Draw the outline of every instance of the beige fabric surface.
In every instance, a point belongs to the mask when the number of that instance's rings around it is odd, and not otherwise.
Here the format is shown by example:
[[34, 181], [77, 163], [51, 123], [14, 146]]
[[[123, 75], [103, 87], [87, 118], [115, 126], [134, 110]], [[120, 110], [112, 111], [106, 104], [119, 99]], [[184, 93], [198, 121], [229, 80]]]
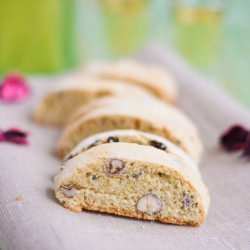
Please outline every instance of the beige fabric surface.
[[[250, 162], [245, 159], [240, 159], [238, 154], [229, 154], [222, 151], [218, 146], [219, 133], [234, 122], [250, 125], [250, 114], [243, 108], [218, 90], [181, 61], [169, 51], [151, 45], [137, 56], [143, 60], [160, 63], [170, 69], [178, 79], [181, 91], [178, 106], [190, 115], [200, 128], [202, 139], [205, 145], [205, 155], [200, 167], [203, 178], [211, 193], [211, 205], [207, 220], [199, 227], [176, 226], [155, 222], [144, 221], [86, 211], [79, 213], [74, 213], [64, 208], [56, 202], [53, 190], [53, 176], [58, 173], [60, 163], [55, 154], [55, 146], [60, 134], [59, 129], [40, 126], [31, 122], [31, 114], [35, 104], [47, 89], [52, 85], [61, 81], [62, 76], [54, 77], [31, 77], [32, 97], [23, 104], [0, 104], [0, 128], [5, 129], [11, 126], [17, 126], [31, 133], [29, 146], [21, 146], [4, 143], [0, 143], [0, 249], [28, 250], [65, 249], [114, 249], [118, 250], [129, 249], [250, 249]], [[19, 195], [23, 195], [23, 199], [19, 201], [15, 198]]]

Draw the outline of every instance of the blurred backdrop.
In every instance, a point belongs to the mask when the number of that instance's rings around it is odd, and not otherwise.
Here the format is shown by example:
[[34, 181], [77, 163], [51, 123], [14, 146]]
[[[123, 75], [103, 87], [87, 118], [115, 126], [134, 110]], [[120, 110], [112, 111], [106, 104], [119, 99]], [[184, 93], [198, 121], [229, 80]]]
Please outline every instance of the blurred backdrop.
[[173, 49], [198, 70], [212, 79], [250, 108], [250, 1], [220, 0], [44, 0], [40, 1], [28, 0], [0, 0], [0, 73], [3, 74], [11, 69], [18, 69], [26, 73], [43, 73], [48, 74], [62, 72], [73, 68], [87, 60], [116, 58], [131, 54], [147, 43], [152, 42], [159, 42]]

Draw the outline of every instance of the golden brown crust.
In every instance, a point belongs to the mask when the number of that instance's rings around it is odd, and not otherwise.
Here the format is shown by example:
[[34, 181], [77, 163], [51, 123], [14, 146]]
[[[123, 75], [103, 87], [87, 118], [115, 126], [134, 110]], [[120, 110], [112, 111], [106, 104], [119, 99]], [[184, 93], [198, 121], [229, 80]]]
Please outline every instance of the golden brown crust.
[[102, 212], [119, 215], [134, 218], [147, 220], [151, 220], [162, 221], [160, 222], [182, 225], [198, 226], [205, 220], [205, 216], [203, 212], [203, 216], [200, 219], [200, 221], [194, 222], [195, 221], [190, 221], [184, 222], [175, 218], [170, 218], [166, 217], [162, 218], [161, 216], [144, 214], [139, 212], [135, 212], [123, 209], [109, 208], [102, 206], [94, 206], [90, 204], [84, 205], [86, 206], [73, 207], [69, 207], [68, 208], [66, 204], [63, 204], [64, 206], [74, 212], [82, 212], [82, 208], [83, 209]]

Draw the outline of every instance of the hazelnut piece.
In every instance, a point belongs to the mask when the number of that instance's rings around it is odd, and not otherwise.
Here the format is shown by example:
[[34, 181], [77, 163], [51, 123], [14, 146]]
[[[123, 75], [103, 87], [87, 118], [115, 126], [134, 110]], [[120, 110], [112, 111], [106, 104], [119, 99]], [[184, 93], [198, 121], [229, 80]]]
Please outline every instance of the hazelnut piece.
[[66, 186], [64, 185], [60, 187], [60, 192], [63, 194], [68, 198], [73, 198], [74, 194], [75, 196], [76, 188], [72, 185], [70, 185]]
[[117, 159], [111, 159], [109, 163], [108, 162], [108, 166], [107, 168], [109, 173], [112, 174], [116, 174], [122, 170], [125, 166], [125, 162], [121, 160]]
[[162, 207], [162, 201], [155, 195], [151, 193], [150, 193], [143, 195], [137, 202], [136, 206], [137, 210], [143, 213], [148, 213], [146, 214], [152, 215], [161, 211]]

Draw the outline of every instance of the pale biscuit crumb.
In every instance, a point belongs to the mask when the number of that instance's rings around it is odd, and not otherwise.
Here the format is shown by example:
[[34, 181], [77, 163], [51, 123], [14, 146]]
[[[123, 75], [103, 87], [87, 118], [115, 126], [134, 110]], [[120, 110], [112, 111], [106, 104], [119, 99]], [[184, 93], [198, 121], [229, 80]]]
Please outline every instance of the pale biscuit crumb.
[[18, 195], [17, 198], [17, 200], [22, 200], [23, 198], [23, 196], [22, 195]]

